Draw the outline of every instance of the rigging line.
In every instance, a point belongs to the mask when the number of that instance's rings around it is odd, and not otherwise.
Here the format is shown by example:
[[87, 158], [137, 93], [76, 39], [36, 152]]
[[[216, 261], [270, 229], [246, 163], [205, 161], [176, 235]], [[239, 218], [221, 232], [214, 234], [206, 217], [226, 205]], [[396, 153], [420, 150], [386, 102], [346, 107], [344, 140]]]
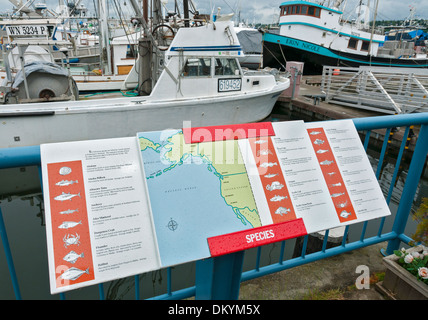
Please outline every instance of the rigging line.
[[[266, 49], [272, 56], [284, 69], [285, 71], [286, 69], [279, 59], [277, 58], [276, 57], [269, 49], [267, 46], [266, 47], [263, 40], [263, 49]], [[286, 61], [284, 56], [283, 55], [284, 61]]]
[[129, 45], [132, 45], [130, 40], [129, 39], [127, 31], [125, 28], [124, 22], [122, 18], [121, 10], [117, 5], [117, 0], [114, 0], [113, 2], [117, 13], [119, 17], [119, 19], [124, 31]]

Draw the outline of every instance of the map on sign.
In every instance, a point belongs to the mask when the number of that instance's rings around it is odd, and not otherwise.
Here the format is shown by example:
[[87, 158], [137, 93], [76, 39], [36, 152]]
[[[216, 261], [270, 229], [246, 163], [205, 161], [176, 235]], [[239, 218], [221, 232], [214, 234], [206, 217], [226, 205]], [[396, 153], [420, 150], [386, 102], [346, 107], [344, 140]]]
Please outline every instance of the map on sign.
[[[182, 262], [192, 261], [204, 257], [209, 257], [210, 253], [206, 241], [207, 237], [248, 229], [261, 226], [261, 222], [245, 167], [237, 141], [229, 141], [209, 142], [194, 144], [185, 144], [182, 130], [168, 130], [170, 131], [138, 133], [138, 136], [156, 232], [161, 260], [163, 265], [172, 265]], [[192, 250], [183, 250], [183, 248], [192, 248]]]

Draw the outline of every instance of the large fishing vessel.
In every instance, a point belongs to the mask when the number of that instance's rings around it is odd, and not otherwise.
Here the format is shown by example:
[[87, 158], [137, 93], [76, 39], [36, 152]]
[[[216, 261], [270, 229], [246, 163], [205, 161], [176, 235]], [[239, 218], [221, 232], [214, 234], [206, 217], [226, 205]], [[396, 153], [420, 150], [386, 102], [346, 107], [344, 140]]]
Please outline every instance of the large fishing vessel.
[[279, 34], [269, 33], [264, 34], [264, 43], [263, 62], [264, 66], [278, 67], [285, 66], [285, 61], [304, 61], [306, 74], [321, 74], [323, 65], [356, 67], [361, 66], [403, 67], [428, 68], [428, 61], [426, 52], [418, 52], [414, 47], [414, 41], [385, 41], [385, 35], [368, 24], [368, 10], [361, 11], [357, 20], [352, 22], [346, 20], [341, 9], [344, 0], [336, 0], [332, 6], [324, 5], [327, 1], [291, 1], [283, 2], [280, 6]]

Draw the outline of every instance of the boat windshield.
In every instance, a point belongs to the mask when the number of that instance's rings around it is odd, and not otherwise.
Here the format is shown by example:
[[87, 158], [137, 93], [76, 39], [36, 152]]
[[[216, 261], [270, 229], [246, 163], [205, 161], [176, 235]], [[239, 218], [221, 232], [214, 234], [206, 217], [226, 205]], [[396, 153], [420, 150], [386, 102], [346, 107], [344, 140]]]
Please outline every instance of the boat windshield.
[[183, 77], [193, 77], [210, 76], [211, 74], [211, 58], [188, 58], [184, 66], [182, 74]]
[[214, 63], [215, 69], [215, 75], [228, 75], [235, 76], [240, 75], [240, 70], [237, 62], [235, 58], [215, 58], [215, 65]]

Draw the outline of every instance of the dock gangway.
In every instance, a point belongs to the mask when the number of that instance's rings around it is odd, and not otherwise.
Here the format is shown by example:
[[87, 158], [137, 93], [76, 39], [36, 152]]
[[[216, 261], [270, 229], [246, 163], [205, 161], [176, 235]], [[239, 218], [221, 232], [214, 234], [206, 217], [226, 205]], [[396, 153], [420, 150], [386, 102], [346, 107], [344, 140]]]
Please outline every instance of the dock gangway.
[[325, 102], [342, 105], [349, 107], [359, 108], [387, 114], [404, 114], [428, 111], [428, 69], [418, 68], [359, 67], [359, 68], [328, 66], [324, 66], [321, 83], [321, 90], [325, 95]]

